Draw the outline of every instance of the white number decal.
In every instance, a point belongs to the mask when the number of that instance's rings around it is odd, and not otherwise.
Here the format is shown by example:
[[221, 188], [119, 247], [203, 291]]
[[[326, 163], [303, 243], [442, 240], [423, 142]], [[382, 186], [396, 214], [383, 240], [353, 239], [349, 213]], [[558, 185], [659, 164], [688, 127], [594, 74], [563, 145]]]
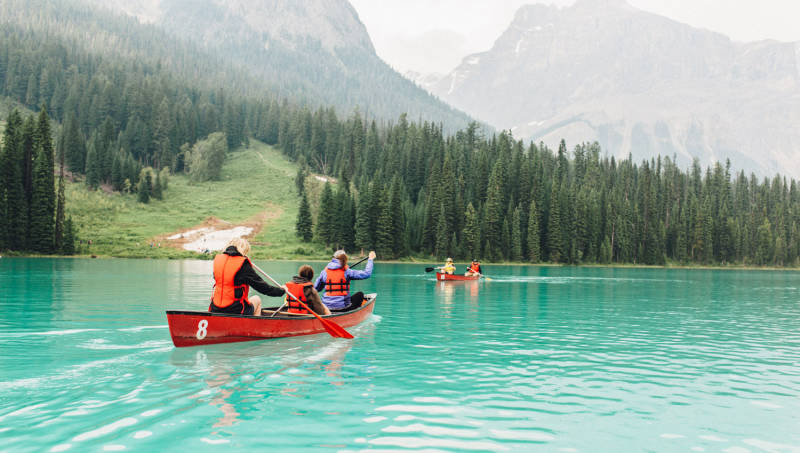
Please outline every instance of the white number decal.
[[198, 322], [198, 329], [196, 335], [197, 340], [202, 340], [206, 337], [207, 333], [208, 321], [204, 319]]

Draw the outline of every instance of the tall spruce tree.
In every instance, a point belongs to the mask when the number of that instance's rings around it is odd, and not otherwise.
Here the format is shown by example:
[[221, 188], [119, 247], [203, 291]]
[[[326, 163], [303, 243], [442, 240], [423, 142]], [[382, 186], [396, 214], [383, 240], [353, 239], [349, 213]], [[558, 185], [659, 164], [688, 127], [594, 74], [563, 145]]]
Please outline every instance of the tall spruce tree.
[[531, 199], [529, 211], [527, 238], [528, 260], [532, 263], [537, 263], [541, 261], [540, 242], [539, 215], [537, 208], [536, 201]]
[[6, 209], [6, 223], [5, 240], [6, 248], [12, 250], [22, 250], [26, 244], [28, 217], [25, 200], [22, 163], [22, 131], [23, 123], [22, 118], [18, 111], [14, 110], [9, 116], [3, 138], [4, 149], [2, 167]]
[[313, 222], [309, 204], [305, 191], [301, 196], [301, 197], [296, 224], [296, 233], [299, 238], [306, 242], [310, 242], [313, 237]]

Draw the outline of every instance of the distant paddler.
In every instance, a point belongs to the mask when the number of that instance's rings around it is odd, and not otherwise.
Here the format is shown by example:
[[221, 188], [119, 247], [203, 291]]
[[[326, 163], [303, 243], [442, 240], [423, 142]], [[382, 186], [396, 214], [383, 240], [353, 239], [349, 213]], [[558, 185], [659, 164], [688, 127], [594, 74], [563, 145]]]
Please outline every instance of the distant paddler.
[[436, 268], [442, 272], [440, 273], [445, 273], [451, 275], [455, 273], [456, 269], [456, 268], [453, 262], [453, 259], [448, 257], [444, 266], [443, 266]]
[[480, 263], [477, 259], [473, 259], [464, 276], [468, 276], [482, 275], [482, 270], [480, 264]]
[[263, 280], [255, 271], [247, 256], [250, 251], [250, 244], [244, 238], [234, 238], [229, 242], [225, 251], [215, 256], [213, 266], [214, 288], [209, 308], [209, 312], [261, 316], [261, 299], [257, 296], [248, 297], [250, 287], [263, 294], [272, 297], [279, 297], [285, 295], [285, 288], [271, 286]]

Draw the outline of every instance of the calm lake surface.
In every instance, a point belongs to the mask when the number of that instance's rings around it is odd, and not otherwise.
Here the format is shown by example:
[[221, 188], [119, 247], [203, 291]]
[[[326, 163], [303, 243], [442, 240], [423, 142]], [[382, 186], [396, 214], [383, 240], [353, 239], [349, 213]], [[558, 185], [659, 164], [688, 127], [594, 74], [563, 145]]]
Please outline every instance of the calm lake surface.
[[[800, 451], [800, 272], [785, 272], [484, 266], [493, 281], [437, 283], [420, 265], [376, 264], [373, 279], [353, 284], [353, 289], [379, 293], [374, 316], [351, 330], [356, 340], [333, 339], [327, 335], [178, 349], [171, 346], [164, 311], [168, 309], [206, 309], [211, 285], [211, 261], [176, 261], [1, 258], [0, 263], [0, 451], [206, 451], [257, 450], [288, 451], [679, 451]], [[256, 262], [280, 281], [288, 281], [299, 263]]]

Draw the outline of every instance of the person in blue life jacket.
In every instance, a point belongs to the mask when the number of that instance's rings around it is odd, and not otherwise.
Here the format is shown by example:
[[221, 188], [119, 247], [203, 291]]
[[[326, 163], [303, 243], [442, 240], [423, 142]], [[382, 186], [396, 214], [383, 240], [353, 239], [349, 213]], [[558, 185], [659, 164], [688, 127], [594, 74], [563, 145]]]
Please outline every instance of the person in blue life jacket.
[[367, 279], [371, 276], [376, 256], [375, 252], [371, 251], [364, 270], [355, 270], [347, 267], [347, 255], [344, 250], [339, 250], [334, 253], [332, 260], [320, 274], [315, 282], [314, 286], [317, 291], [325, 290], [322, 299], [323, 303], [333, 312], [349, 311], [360, 307], [364, 301], [364, 293], [358, 292], [350, 295], [350, 281]]

